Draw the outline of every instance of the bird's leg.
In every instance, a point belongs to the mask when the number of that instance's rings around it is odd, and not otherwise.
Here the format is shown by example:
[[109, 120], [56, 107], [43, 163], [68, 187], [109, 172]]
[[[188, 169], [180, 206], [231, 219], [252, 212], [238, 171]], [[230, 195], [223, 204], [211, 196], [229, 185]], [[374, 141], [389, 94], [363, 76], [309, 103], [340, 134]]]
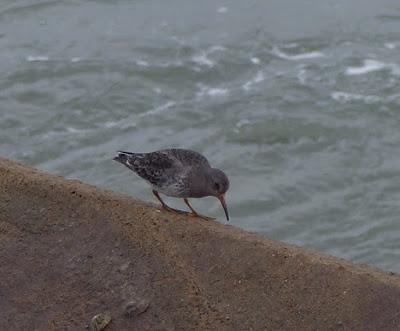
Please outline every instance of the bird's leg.
[[183, 199], [186, 204], [190, 209], [192, 211], [192, 215], [198, 217], [208, 220], [210, 219], [214, 219], [215, 218], [208, 217], [197, 213], [189, 203], [188, 199], [186, 198]]
[[194, 216], [198, 216], [198, 214], [192, 207], [189, 203], [188, 199], [186, 198], [183, 199], [186, 204], [192, 212]]
[[186, 212], [169, 207], [161, 198], [159, 194], [156, 190], [152, 190], [152, 192], [160, 202], [163, 208], [168, 211], [172, 212], [181, 213], [186, 213]]

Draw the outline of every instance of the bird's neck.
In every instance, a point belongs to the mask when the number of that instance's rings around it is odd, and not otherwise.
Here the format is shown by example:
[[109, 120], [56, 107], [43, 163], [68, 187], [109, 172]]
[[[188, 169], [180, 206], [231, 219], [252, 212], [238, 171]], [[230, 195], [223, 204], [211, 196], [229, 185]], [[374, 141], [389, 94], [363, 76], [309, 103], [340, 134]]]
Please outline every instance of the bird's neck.
[[211, 195], [208, 193], [209, 181], [210, 180], [208, 175], [206, 171], [205, 173], [203, 168], [203, 171], [195, 171], [191, 177], [191, 186], [190, 184], [191, 189], [190, 196], [195, 198], [199, 198]]

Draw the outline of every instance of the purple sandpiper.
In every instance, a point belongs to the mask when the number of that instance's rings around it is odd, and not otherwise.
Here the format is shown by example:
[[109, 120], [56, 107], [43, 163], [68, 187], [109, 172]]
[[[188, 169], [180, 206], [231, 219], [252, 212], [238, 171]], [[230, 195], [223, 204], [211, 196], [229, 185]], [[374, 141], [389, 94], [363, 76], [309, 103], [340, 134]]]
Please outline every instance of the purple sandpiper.
[[194, 216], [201, 216], [192, 207], [189, 203], [188, 198], [199, 198], [207, 196], [212, 196], [217, 197], [220, 201], [224, 210], [227, 220], [229, 220], [228, 212], [224, 197], [229, 187], [229, 180], [223, 171], [211, 167], [207, 159], [202, 155], [192, 150], [180, 149], [166, 149], [148, 153], [135, 153], [120, 151], [114, 159], [127, 167], [144, 179], [151, 185], [153, 193], [160, 202], [163, 208], [169, 211], [183, 213], [183, 211], [177, 210], [167, 206], [160, 196], [159, 192], [172, 197], [182, 198], [192, 212]]

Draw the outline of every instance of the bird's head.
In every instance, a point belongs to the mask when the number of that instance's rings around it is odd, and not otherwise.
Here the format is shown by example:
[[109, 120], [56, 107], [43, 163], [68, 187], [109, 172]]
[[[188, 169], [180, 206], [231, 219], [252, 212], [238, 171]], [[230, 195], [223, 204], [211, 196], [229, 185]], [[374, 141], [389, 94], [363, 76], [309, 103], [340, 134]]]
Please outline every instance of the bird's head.
[[227, 208], [224, 197], [226, 192], [229, 188], [229, 180], [223, 171], [220, 170], [215, 168], [211, 168], [210, 170], [209, 183], [209, 190], [210, 190], [209, 194], [218, 198], [223, 206], [224, 210], [227, 220], [229, 220], [229, 217]]

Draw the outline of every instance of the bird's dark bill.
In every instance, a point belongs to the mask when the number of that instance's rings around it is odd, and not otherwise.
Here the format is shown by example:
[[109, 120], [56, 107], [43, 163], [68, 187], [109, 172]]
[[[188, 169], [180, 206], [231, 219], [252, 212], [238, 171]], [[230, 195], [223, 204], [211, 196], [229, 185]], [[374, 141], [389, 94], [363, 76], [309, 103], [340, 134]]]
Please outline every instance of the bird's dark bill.
[[224, 195], [220, 195], [218, 199], [219, 199], [224, 210], [227, 220], [228, 222], [229, 220], [229, 216], [225, 200]]

